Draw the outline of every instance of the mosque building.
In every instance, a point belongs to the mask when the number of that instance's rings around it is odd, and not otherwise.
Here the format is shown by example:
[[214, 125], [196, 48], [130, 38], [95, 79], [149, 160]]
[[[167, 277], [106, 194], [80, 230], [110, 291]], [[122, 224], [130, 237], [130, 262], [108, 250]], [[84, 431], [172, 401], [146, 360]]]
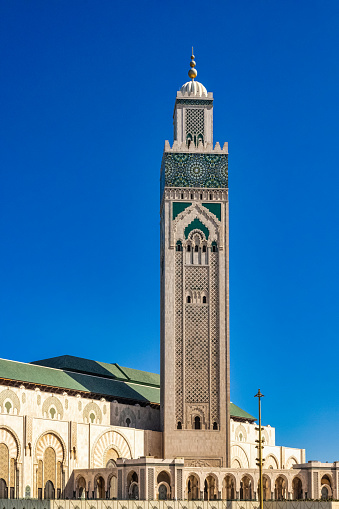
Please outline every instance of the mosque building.
[[[161, 314], [160, 375], [124, 367], [114, 363], [99, 362], [67, 355], [28, 363], [0, 359], [0, 498], [73, 499], [206, 500], [257, 500], [259, 473], [256, 464], [258, 431], [255, 417], [230, 402], [229, 330], [229, 268], [228, 145], [213, 144], [213, 94], [196, 80], [197, 72], [192, 54], [188, 82], [177, 92], [174, 109], [174, 140], [172, 146], [166, 141], [162, 159], [160, 208], [161, 222]], [[339, 463], [306, 462], [305, 450], [275, 445], [275, 428], [263, 425], [264, 500], [339, 498]]]

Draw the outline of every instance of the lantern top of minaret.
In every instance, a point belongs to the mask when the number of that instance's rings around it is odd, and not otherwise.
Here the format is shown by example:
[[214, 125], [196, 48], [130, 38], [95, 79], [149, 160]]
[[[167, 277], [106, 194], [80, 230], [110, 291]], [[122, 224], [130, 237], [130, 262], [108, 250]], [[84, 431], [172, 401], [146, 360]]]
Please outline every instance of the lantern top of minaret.
[[196, 97], [207, 97], [208, 93], [205, 87], [200, 83], [195, 80], [197, 74], [197, 70], [195, 69], [196, 63], [194, 60], [193, 47], [192, 48], [192, 52], [190, 66], [190, 70], [187, 72], [192, 81], [187, 82], [181, 87], [180, 92], [184, 95]]

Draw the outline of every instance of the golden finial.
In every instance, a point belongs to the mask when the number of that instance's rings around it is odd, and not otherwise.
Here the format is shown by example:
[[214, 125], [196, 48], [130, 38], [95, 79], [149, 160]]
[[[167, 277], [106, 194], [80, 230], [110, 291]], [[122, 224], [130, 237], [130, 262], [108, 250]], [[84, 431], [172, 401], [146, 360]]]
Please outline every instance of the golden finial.
[[197, 75], [197, 72], [195, 68], [196, 64], [196, 62], [194, 60], [193, 47], [192, 48], [192, 52], [190, 65], [191, 69], [188, 72], [189, 77], [192, 79], [192, 82]]

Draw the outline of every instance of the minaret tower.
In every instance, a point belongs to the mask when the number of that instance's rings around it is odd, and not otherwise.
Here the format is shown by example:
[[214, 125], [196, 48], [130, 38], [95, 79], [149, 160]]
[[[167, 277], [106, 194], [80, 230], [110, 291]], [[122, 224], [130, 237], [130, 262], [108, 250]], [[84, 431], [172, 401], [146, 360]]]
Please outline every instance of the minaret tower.
[[228, 146], [213, 145], [213, 95], [200, 83], [195, 80], [197, 73], [192, 49], [189, 76], [191, 80], [183, 85], [177, 94], [174, 110], [174, 140], [172, 148], [166, 140], [161, 169], [161, 409], [161, 418], [163, 434], [163, 452], [165, 458], [184, 457], [186, 466], [230, 467], [229, 396], [229, 261], [228, 238]]

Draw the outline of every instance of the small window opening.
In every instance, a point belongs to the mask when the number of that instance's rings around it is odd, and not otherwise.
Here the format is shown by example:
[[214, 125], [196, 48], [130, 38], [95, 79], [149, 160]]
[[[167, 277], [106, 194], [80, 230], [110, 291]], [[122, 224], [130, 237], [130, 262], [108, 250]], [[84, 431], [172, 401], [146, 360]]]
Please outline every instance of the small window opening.
[[56, 413], [56, 412], [55, 408], [51, 407], [53, 408], [50, 408], [50, 414], [52, 419], [54, 419], [54, 417]]
[[203, 198], [202, 192], [200, 195], [200, 200], [204, 199]]
[[198, 248], [199, 249], [197, 244], [196, 246], [195, 244], [195, 252], [198, 252]]
[[191, 303], [191, 297], [189, 296], [187, 296], [187, 303]]
[[181, 250], [182, 252], [182, 246], [181, 241], [177, 241], [176, 246], [176, 251], [180, 252]]
[[12, 407], [11, 403], [8, 401], [7, 401], [4, 406], [5, 406], [6, 409], [8, 414], [9, 414]]
[[206, 253], [206, 245], [204, 245], [203, 248], [203, 252]]
[[210, 200], [214, 199], [213, 198], [212, 194], [210, 194]]
[[212, 252], [217, 252], [217, 246], [216, 242], [213, 242], [212, 245]]
[[206, 296], [203, 296], [203, 303], [206, 304], [207, 303], [207, 299]]
[[218, 426], [217, 422], [214, 422], [213, 425], [213, 430], [218, 430]]
[[194, 420], [194, 429], [201, 429], [201, 421], [199, 416], [196, 416]]
[[95, 414], [93, 413], [91, 413], [89, 417], [90, 417], [91, 424], [92, 423], [94, 423], [95, 418]]
[[184, 199], [184, 195], [185, 194], [181, 193], [181, 199]]
[[182, 429], [182, 425], [181, 421], [178, 421], [177, 425], [177, 429]]
[[129, 427], [131, 423], [131, 421], [128, 417], [126, 420], [126, 426]]
[[190, 252], [191, 251], [191, 247], [189, 243], [187, 246], [187, 251]]
[[193, 194], [191, 192], [191, 200], [193, 200]]

